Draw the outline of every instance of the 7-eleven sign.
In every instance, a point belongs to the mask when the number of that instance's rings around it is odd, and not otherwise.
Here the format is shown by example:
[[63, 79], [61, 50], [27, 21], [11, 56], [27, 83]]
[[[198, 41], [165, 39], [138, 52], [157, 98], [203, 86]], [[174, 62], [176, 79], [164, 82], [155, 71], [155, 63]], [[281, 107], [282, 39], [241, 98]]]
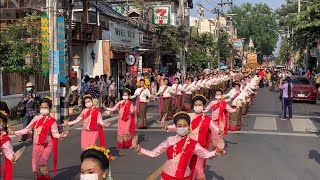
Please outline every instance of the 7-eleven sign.
[[153, 20], [153, 24], [166, 25], [172, 24], [171, 23], [170, 19], [171, 13], [171, 6], [169, 5], [165, 5], [167, 6], [155, 6], [154, 9]]

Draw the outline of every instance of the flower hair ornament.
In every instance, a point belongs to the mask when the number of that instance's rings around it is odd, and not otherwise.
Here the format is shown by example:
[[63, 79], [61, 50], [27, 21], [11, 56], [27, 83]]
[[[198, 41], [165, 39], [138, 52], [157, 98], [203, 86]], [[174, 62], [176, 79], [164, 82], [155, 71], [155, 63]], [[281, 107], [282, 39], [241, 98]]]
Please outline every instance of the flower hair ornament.
[[9, 114], [8, 114], [4, 111], [0, 110], [0, 114], [1, 114], [7, 118], [9, 118]]
[[85, 150], [91, 149], [94, 149], [99, 151], [103, 153], [108, 159], [110, 161], [114, 160], [115, 158], [110, 152], [110, 150], [103, 147], [98, 146], [94, 145], [90, 146]]
[[128, 91], [131, 93], [132, 91], [130, 89], [126, 88], [124, 89]]
[[207, 99], [204, 95], [200, 94], [196, 94], [193, 98], [197, 97], [201, 97], [205, 99], [207, 102]]
[[173, 119], [174, 118], [179, 115], [189, 115], [188, 112], [182, 111], [178, 112], [177, 113], [173, 115]]
[[49, 96], [47, 96], [42, 99], [46, 99], [52, 102], [53, 101], [51, 97]]

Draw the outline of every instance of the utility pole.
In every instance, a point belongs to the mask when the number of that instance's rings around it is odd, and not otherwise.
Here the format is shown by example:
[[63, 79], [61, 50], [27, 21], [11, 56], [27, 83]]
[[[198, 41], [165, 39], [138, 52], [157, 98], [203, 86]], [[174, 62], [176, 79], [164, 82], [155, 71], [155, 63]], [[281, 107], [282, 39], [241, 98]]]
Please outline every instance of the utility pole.
[[298, 0], [298, 13], [302, 12], [301, 11], [301, 0]]
[[[186, 39], [184, 35], [183, 35], [182, 40], [182, 44], [180, 52], [180, 68], [182, 76], [182, 82], [184, 82], [184, 80], [186, 77], [186, 59], [185, 55], [186, 43]], [[180, 19], [180, 26], [184, 27], [181, 29], [185, 30], [186, 25], [185, 18], [185, 13], [184, 0], [179, 0]], [[182, 33], [184, 34], [186, 33]]]
[[58, 49], [57, 44], [58, 40], [57, 39], [58, 35], [57, 30], [57, 13], [58, 15], [57, 8], [58, 4], [56, 0], [48, 0], [49, 9], [48, 7], [49, 13], [48, 11], [49, 18], [49, 22], [50, 42], [50, 53], [49, 58], [51, 63], [50, 64], [50, 93], [51, 97], [53, 101], [53, 117], [58, 121], [60, 118], [60, 106], [59, 108], [60, 100], [59, 94], [60, 88], [58, 75], [60, 73], [55, 70], [60, 67], [54, 67], [58, 65], [54, 62], [59, 58], [59, 54], [55, 53]]
[[227, 5], [232, 6], [233, 4], [233, 0], [228, 0], [225, 2], [222, 0], [221, 1], [220, 3], [217, 3], [220, 8], [219, 10], [219, 8], [215, 8], [213, 11], [214, 14], [217, 14], [217, 24], [216, 24], [218, 32], [217, 33], [218, 50], [217, 51], [217, 63], [219, 69], [221, 66], [220, 44], [220, 35], [221, 31], [220, 27], [221, 29], [220, 22], [220, 15], [222, 11], [223, 7], [223, 6]]
[[197, 35], [201, 34], [201, 21], [203, 20], [204, 16], [204, 8], [201, 4], [197, 4], [198, 6], [197, 13], [198, 11], [198, 17], [197, 28], [198, 26], [197, 31]]

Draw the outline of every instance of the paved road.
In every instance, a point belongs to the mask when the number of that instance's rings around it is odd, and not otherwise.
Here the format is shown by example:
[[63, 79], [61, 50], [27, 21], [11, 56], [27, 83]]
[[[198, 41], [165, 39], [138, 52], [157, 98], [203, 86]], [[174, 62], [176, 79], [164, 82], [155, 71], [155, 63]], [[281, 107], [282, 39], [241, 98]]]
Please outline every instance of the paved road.
[[[260, 89], [253, 103], [249, 113], [243, 122], [243, 127], [241, 131], [229, 135], [226, 139], [228, 150], [228, 154], [212, 160], [207, 160], [206, 171], [207, 179], [232, 180], [264, 180], [275, 179], [284, 180], [288, 179], [293, 180], [316, 180], [320, 179], [319, 165], [320, 163], [320, 146], [319, 142], [320, 116], [320, 104], [294, 103], [294, 117], [292, 121], [282, 121], [278, 118], [281, 113], [281, 104], [276, 93], [270, 92], [266, 89]], [[111, 150], [117, 157], [116, 161], [111, 162], [112, 176], [114, 180], [132, 180], [155, 179], [161, 172], [161, 166], [165, 161], [166, 158], [164, 154], [157, 158], [152, 159], [137, 155], [133, 150], [123, 150], [119, 151], [115, 148], [116, 140], [116, 118], [111, 118], [112, 126], [105, 130], [106, 140]], [[59, 172], [51, 179], [58, 180], [79, 179], [80, 133], [80, 129], [75, 129], [68, 138], [62, 141], [59, 145]], [[141, 144], [144, 148], [151, 149], [155, 147], [160, 143], [168, 136], [173, 134], [164, 132], [159, 128], [157, 112], [157, 107], [153, 104], [148, 114], [149, 126], [149, 130], [137, 130]], [[26, 142], [27, 147], [25, 153], [18, 163], [14, 167], [14, 180], [25, 180], [32, 179], [31, 166], [31, 154], [32, 146]], [[15, 148], [22, 146], [18, 144]]]

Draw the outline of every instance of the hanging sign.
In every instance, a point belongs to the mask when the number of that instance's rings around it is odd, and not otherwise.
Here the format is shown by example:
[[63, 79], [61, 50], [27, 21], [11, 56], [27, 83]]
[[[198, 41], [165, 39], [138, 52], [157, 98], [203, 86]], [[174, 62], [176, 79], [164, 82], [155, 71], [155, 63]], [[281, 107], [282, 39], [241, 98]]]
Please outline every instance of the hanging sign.
[[41, 34], [42, 58], [42, 72], [44, 76], [48, 76], [49, 74], [49, 22], [48, 15], [46, 14], [42, 14], [41, 17]]
[[59, 53], [59, 82], [64, 83], [66, 82], [66, 70], [65, 65], [66, 67], [65, 58], [65, 30], [64, 21], [64, 17], [60, 16], [59, 16], [57, 20], [58, 28], [58, 48], [57, 46]]
[[111, 46], [113, 45], [117, 45], [131, 47], [139, 47], [140, 45], [140, 36], [141, 32], [137, 29], [128, 27], [111, 21], [109, 21], [110, 39]]
[[169, 5], [159, 5], [161, 6], [156, 6], [154, 7], [153, 20], [153, 24], [162, 25], [170, 25], [171, 19], [171, 6]]
[[129, 55], [126, 57], [126, 61], [127, 65], [131, 66], [135, 64], [136, 60], [134, 56], [135, 55]]

